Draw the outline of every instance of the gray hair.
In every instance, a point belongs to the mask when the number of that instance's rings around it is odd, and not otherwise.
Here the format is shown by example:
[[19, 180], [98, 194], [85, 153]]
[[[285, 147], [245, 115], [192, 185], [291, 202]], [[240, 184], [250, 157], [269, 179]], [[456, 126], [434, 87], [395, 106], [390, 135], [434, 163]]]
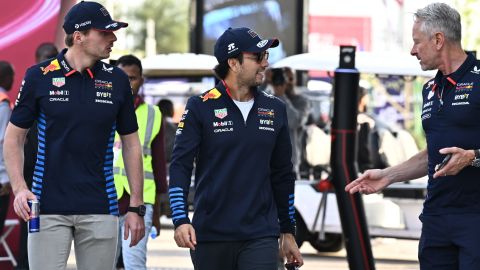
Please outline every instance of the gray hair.
[[432, 3], [421, 9], [418, 9], [414, 16], [416, 22], [422, 23], [420, 27], [421, 31], [431, 36], [436, 32], [441, 32], [445, 34], [446, 39], [452, 42], [459, 43], [461, 42], [461, 19], [460, 15], [457, 10], [444, 3]]

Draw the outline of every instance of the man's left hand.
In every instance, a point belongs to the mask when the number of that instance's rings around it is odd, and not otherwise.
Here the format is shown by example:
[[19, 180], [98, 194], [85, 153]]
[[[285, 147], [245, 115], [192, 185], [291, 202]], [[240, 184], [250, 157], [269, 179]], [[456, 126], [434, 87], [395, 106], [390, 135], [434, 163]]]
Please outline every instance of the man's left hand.
[[461, 170], [467, 166], [470, 166], [475, 156], [473, 150], [466, 150], [461, 148], [455, 147], [450, 147], [446, 148], [443, 148], [438, 151], [444, 155], [448, 154], [452, 154], [451, 158], [445, 166], [441, 169], [435, 172], [433, 178], [443, 177], [449, 175], [454, 175], [458, 174]]
[[299, 268], [300, 266], [304, 264], [302, 256], [296, 243], [294, 235], [289, 233], [285, 233], [280, 235], [280, 246], [287, 261], [287, 263], [291, 263], [294, 262], [298, 263]]
[[124, 239], [127, 240], [130, 234], [130, 247], [134, 246], [144, 237], [145, 233], [144, 219], [137, 214], [138, 213], [128, 212], [125, 218]]

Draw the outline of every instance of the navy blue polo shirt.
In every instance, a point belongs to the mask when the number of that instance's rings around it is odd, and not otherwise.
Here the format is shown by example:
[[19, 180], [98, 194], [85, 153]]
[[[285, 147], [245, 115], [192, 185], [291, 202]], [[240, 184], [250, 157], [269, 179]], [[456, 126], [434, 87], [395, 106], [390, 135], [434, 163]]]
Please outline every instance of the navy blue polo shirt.
[[468, 150], [480, 148], [480, 61], [476, 60], [472, 55], [468, 55], [466, 60], [457, 71], [445, 76], [439, 71], [435, 78], [424, 84], [423, 93], [422, 123], [426, 135], [428, 152], [428, 174], [429, 178], [427, 191], [427, 197], [424, 204], [423, 215], [462, 213], [480, 213], [480, 168], [468, 166], [463, 169], [456, 175], [439, 177], [433, 180], [435, 165], [440, 163], [444, 157], [438, 150], [447, 147], [457, 147]]
[[138, 129], [136, 118], [134, 111], [132, 94], [128, 78], [124, 72], [115, 67], [99, 61], [91, 68], [79, 73], [68, 64], [64, 56], [66, 48], [55, 58], [31, 67], [27, 71], [10, 122], [16, 126], [26, 129], [31, 127], [34, 120], [38, 121], [38, 153], [33, 177], [32, 192], [40, 199], [41, 214], [107, 214], [118, 215], [117, 199], [112, 170], [113, 164], [113, 146], [115, 131], [122, 135], [131, 134]]
[[195, 173], [196, 191], [194, 201], [195, 211], [192, 222], [195, 229], [198, 241], [231, 241], [255, 239], [265, 237], [275, 237], [282, 233], [295, 233], [294, 205], [294, 178], [291, 159], [291, 148], [285, 104], [277, 98], [264, 92], [254, 91], [254, 103], [245, 121], [239, 109], [228, 94], [224, 85], [220, 82], [215, 88], [199, 96], [192, 97], [188, 100], [186, 108], [178, 127], [170, 168], [170, 183], [169, 190], [172, 212], [172, 219], [176, 227], [191, 222], [188, 218], [187, 198], [194, 161], [196, 166]]

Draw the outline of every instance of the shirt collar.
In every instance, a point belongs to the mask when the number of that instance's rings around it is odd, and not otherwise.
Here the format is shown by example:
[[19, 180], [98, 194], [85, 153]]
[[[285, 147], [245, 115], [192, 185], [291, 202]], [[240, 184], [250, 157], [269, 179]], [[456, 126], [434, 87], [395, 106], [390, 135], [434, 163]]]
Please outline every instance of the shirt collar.
[[[74, 74], [79, 71], [72, 68], [68, 63], [65, 57], [65, 53], [67, 52], [68, 48], [65, 48], [58, 54], [57, 59], [60, 65], [60, 68], [66, 77], [68, 77]], [[98, 70], [99, 61], [98, 60], [95, 64], [93, 69], [87, 68], [86, 67], [86, 71], [90, 78], [93, 79], [94, 77], [94, 73], [93, 70], [94, 70]]]
[[453, 86], [455, 86], [460, 79], [469, 71], [476, 62], [476, 58], [471, 54], [469, 52], [466, 59], [458, 69], [452, 73], [447, 75], [445, 75], [439, 70], [436, 75], [434, 79], [435, 84], [438, 85], [442, 86], [447, 82], [448, 82]]

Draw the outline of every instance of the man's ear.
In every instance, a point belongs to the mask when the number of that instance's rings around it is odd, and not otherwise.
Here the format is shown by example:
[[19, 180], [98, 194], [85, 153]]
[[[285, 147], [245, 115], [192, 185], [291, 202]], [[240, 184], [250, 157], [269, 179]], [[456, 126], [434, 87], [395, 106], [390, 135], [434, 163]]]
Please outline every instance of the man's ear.
[[437, 50], [442, 48], [444, 45], [445, 41], [445, 37], [444, 33], [440, 32], [438, 32], [434, 34], [435, 43]]
[[239, 59], [233, 58], [229, 58], [227, 61], [228, 64], [230, 68], [233, 72], [238, 72], [240, 64], [238, 60]]

